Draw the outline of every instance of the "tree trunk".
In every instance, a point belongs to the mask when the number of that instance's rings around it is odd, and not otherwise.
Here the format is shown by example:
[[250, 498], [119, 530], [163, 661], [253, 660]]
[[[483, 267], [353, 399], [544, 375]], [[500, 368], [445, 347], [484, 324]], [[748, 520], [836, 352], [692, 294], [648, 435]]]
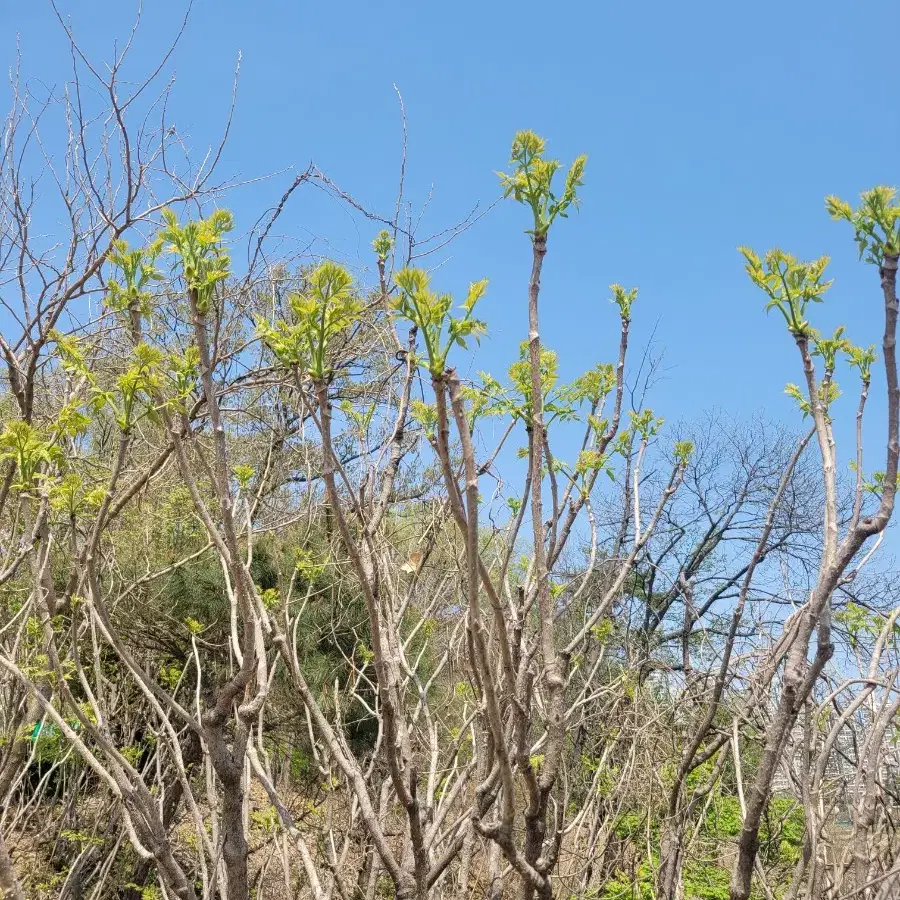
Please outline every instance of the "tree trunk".
[[14, 871], [11, 859], [1, 831], [0, 833], [0, 890], [3, 900], [25, 900], [24, 893]]

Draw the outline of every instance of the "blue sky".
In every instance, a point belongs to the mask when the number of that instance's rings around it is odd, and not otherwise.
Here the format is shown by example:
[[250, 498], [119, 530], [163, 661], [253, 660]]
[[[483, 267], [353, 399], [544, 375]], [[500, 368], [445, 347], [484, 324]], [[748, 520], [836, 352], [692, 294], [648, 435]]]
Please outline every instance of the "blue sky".
[[[513, 132], [528, 127], [547, 137], [550, 151], [567, 163], [580, 151], [589, 157], [581, 211], [554, 229], [544, 272], [543, 338], [561, 354], [563, 375], [570, 376], [615, 354], [617, 323], [606, 285], [614, 281], [640, 286], [633, 341], [636, 358], [653, 335], [665, 367], [650, 404], [670, 420], [690, 419], [715, 406], [741, 418], [762, 410], [773, 419], [795, 420], [782, 387], [801, 375], [791, 339], [744, 276], [736, 245], [781, 246], [804, 257], [830, 254], [836, 284], [813, 322], [826, 330], [841, 322], [859, 344], [880, 342], [881, 311], [877, 272], [859, 263], [848, 227], [829, 221], [822, 202], [828, 192], [852, 199], [870, 185], [897, 181], [900, 112], [893, 100], [897, 55], [882, 34], [897, 12], [894, 3], [799, 2], [589, 3], [576, 4], [394, 3], [196, 0], [192, 20], [170, 67], [178, 75], [170, 115], [200, 153], [215, 140], [227, 109], [236, 54], [243, 54], [236, 113], [222, 171], [245, 178], [282, 173], [240, 189], [228, 200], [244, 229], [282, 194], [294, 168], [314, 162], [367, 205], [390, 215], [396, 191], [401, 129], [395, 83], [404, 97], [409, 129], [407, 195], [417, 208], [434, 192], [421, 232], [438, 231], [463, 217], [477, 201], [486, 208], [499, 194], [495, 171], [505, 165]], [[501, 204], [438, 258], [437, 286], [462, 293], [469, 281], [488, 276], [492, 283], [483, 309], [492, 332], [475, 366], [501, 374], [526, 332], [526, 289], [530, 263], [524, 211], [511, 202]], [[296, 194], [278, 227], [282, 236], [347, 259], [363, 260], [375, 229], [311, 190]], [[25, 74], [59, 86], [69, 74], [64, 42], [47, 0], [0, 9], [0, 51], [10, 64], [19, 35]], [[88, 50], [102, 59], [131, 22], [132, 4], [105, 0], [60, 1]], [[158, 0], [149, 5], [132, 60], [134, 73], [152, 64], [181, 19], [181, 2]], [[880, 467], [881, 372], [873, 392], [870, 467]], [[855, 403], [849, 391], [838, 413], [851, 422]], [[853, 448], [845, 442], [839, 455], [848, 460]]]

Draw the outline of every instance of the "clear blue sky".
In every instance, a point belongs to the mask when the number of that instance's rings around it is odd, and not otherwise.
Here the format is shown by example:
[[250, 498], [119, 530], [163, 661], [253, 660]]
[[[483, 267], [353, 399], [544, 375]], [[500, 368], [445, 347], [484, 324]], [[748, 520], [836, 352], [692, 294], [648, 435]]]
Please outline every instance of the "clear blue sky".
[[[512, 134], [522, 127], [539, 131], [563, 162], [584, 150], [589, 156], [582, 210], [553, 232], [544, 275], [544, 340], [560, 352], [567, 377], [615, 353], [617, 321], [606, 290], [611, 281], [640, 286], [633, 348], [639, 352], [654, 330], [667, 368], [651, 399], [653, 407], [673, 421], [718, 405], [741, 417], [762, 409], [775, 419], [794, 419], [782, 387], [801, 376], [791, 340], [743, 275], [736, 245], [781, 246], [803, 256], [830, 254], [836, 284], [815, 321], [825, 329], [842, 322], [859, 344], [880, 342], [881, 312], [877, 273], [857, 262], [851, 233], [824, 213], [823, 197], [833, 192], [852, 200], [865, 187], [898, 181], [900, 110], [896, 103], [896, 2], [754, 2], [518, 4], [372, 2], [303, 3], [284, 0], [196, 0], [193, 18], [171, 65], [178, 77], [170, 114], [200, 152], [214, 140], [228, 104], [236, 54], [244, 53], [237, 109], [223, 170], [248, 178], [315, 162], [361, 201], [388, 214], [393, 209], [400, 149], [400, 118], [393, 83], [404, 95], [409, 125], [408, 197], [419, 205], [435, 189], [423, 231], [442, 229], [463, 216], [476, 201], [488, 206], [498, 193], [495, 171], [504, 166]], [[477, 365], [500, 375], [526, 332], [525, 294], [529, 265], [525, 214], [511, 202], [500, 206], [448, 249], [436, 281], [442, 289], [462, 291], [470, 280], [488, 276], [491, 285], [484, 309], [492, 334]], [[0, 49], [9, 64], [19, 34], [26, 74], [59, 85], [68, 75], [68, 56], [47, 0], [4, 4], [0, 13]], [[309, 190], [296, 196], [279, 225], [281, 234], [352, 259], [363, 257], [375, 230]], [[120, 0], [62, 1], [86, 47], [103, 57], [131, 20], [132, 5]], [[181, 2], [156, 0], [148, 5], [133, 62], [149, 65], [181, 19]], [[240, 190], [230, 201], [245, 229], [291, 180], [288, 172]], [[884, 418], [880, 374], [872, 418]], [[880, 468], [883, 451], [872, 444], [868, 467]], [[855, 400], [847, 397], [840, 412], [850, 421]]]

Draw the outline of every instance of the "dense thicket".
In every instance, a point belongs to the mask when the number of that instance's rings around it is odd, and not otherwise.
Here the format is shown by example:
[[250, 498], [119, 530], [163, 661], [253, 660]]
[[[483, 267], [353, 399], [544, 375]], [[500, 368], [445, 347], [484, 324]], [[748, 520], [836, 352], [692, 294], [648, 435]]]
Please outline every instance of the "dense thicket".
[[[168, 121], [154, 129], [167, 92], [151, 98], [154, 82], [123, 84], [120, 57], [109, 68], [91, 67], [73, 41], [77, 80], [58, 100], [68, 137], [54, 148], [23, 86], [17, 88], [0, 159], [0, 761], [0, 890], [5, 898], [142, 899], [569, 897], [581, 900], [775, 900], [893, 897], [900, 879], [898, 730], [900, 633], [897, 585], [871, 562], [894, 510], [898, 462], [897, 299], [900, 205], [887, 187], [864, 193], [858, 209], [829, 197], [828, 212], [849, 223], [872, 274], [869, 303], [885, 320], [880, 351], [816, 332], [810, 319], [827, 292], [826, 262], [743, 249], [748, 274], [784, 320], [783, 351], [798, 353], [798, 432], [714, 418], [672, 430], [651, 408], [629, 364], [629, 331], [638, 289], [611, 285], [621, 330], [571, 384], [560, 381], [555, 352], [541, 344], [541, 278], [588, 169], [583, 156], [563, 172], [533, 132], [517, 133], [501, 189], [523, 208], [522, 351], [503, 378], [460, 376], [487, 327], [477, 316], [487, 280], [452, 298], [429, 255], [471, 222], [423, 240], [400, 219], [365, 210], [311, 165], [236, 251], [225, 188], [213, 180], [221, 148], [195, 167]], [[350, 270], [346, 260], [272, 257], [266, 237], [294, 192], [316, 184], [373, 230], [371, 258]], [[845, 394], [858, 396], [856, 474], [839, 478], [832, 417], [840, 370]], [[868, 393], [886, 398], [887, 454], [875, 465], [862, 455]]]

